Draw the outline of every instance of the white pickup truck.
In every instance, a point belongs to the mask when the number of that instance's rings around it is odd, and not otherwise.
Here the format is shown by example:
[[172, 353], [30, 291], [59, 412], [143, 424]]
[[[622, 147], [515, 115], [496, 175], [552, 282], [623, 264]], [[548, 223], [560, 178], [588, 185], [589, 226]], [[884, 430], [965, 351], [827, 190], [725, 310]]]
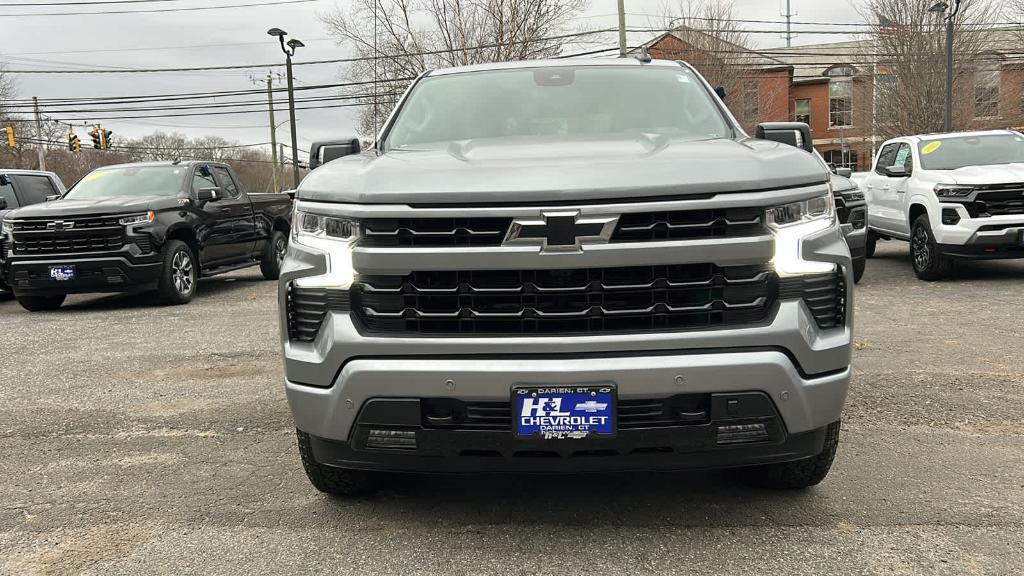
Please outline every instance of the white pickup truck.
[[872, 171], [854, 174], [852, 178], [865, 193], [869, 208], [868, 257], [872, 256], [878, 239], [909, 241], [914, 271], [923, 280], [939, 280], [949, 275], [956, 260], [1024, 258], [1024, 135], [1016, 131], [1000, 130], [902, 137], [886, 141], [876, 156]]

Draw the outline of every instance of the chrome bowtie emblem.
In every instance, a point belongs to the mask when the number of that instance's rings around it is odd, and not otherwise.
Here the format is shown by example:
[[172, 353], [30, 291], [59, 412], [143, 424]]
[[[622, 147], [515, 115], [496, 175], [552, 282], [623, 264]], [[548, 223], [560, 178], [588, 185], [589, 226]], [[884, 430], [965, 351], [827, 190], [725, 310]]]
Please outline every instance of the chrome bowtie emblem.
[[543, 212], [539, 218], [524, 217], [514, 219], [503, 243], [505, 245], [532, 245], [539, 246], [542, 252], [567, 252], [580, 251], [585, 244], [608, 244], [620, 216], [582, 216], [578, 210], [574, 211]]
[[50, 230], [59, 231], [68, 230], [74, 228], [75, 223], [72, 221], [66, 221], [59, 220], [52, 222], [48, 223], [46, 227]]

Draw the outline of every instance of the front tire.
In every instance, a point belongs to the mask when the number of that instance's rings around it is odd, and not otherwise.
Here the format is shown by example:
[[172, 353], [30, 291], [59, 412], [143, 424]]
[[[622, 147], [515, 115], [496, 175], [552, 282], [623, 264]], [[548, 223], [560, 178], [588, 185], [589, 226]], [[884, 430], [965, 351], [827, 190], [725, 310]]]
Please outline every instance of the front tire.
[[837, 421], [828, 426], [822, 452], [815, 456], [799, 460], [762, 466], [754, 469], [755, 479], [760, 486], [778, 489], [804, 489], [819, 484], [827, 475], [830, 469], [837, 451], [841, 422]]
[[863, 276], [866, 268], [866, 257], [862, 257], [853, 260], [853, 275], [854, 283], [859, 283]]
[[315, 460], [310, 436], [300, 430], [296, 430], [298, 447], [304, 469], [312, 485], [321, 492], [337, 496], [350, 497], [375, 491], [379, 484], [374, 474], [370, 472], [340, 468], [322, 465]]
[[263, 275], [266, 280], [276, 280], [279, 278], [287, 248], [287, 236], [279, 230], [275, 230], [268, 241], [261, 259], [260, 268]]
[[43, 295], [21, 294], [15, 293], [15, 297], [19, 304], [26, 310], [31, 312], [48, 311], [55, 310], [61, 307], [66, 298], [65, 294], [53, 295]]
[[874, 256], [878, 239], [877, 235], [872, 231], [868, 229], [866, 237], [866, 250], [865, 254], [866, 258], [870, 258]]
[[160, 301], [169, 305], [180, 305], [190, 302], [195, 295], [198, 278], [198, 263], [189, 246], [184, 242], [177, 240], [170, 240], [164, 247], [164, 259], [163, 266], [158, 283], [157, 295]]
[[932, 232], [927, 214], [923, 214], [914, 221], [911, 235], [910, 252], [915, 273], [920, 280], [933, 281], [941, 280], [949, 276], [952, 272], [953, 262], [950, 257], [941, 254]]

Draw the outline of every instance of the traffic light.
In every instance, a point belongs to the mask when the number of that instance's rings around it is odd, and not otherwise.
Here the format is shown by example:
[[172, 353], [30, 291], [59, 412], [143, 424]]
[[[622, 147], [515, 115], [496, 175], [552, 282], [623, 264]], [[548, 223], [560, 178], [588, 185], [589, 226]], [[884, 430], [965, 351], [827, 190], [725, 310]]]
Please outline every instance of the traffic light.
[[100, 128], [100, 135], [101, 145], [102, 149], [110, 149], [111, 143], [112, 131]]
[[92, 140], [94, 149], [102, 149], [101, 145], [100, 132], [100, 127], [96, 126], [91, 130], [88, 133]]
[[1, 131], [6, 137], [7, 145], [12, 148], [15, 147], [15, 134], [13, 126], [8, 126]]
[[68, 150], [78, 154], [81, 150], [81, 145], [79, 137], [73, 132], [69, 132], [68, 137]]

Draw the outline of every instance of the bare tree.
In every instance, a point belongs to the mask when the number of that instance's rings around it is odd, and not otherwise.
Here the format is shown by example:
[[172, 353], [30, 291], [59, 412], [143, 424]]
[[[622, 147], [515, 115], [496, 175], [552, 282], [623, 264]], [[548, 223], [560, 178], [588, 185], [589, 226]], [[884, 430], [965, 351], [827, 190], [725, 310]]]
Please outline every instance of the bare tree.
[[678, 0], [677, 5], [664, 4], [663, 11], [666, 16], [663, 25], [680, 41], [678, 53], [671, 57], [689, 62], [706, 78], [711, 85], [725, 87], [727, 94], [738, 94], [742, 91], [743, 72], [752, 67], [755, 54], [748, 49], [751, 44], [750, 34], [743, 30], [736, 21], [738, 17], [733, 0]]
[[[943, 130], [945, 94], [945, 20], [942, 14], [928, 11], [936, 3], [932, 0], [866, 0], [860, 9], [871, 26], [869, 36], [874, 42], [873, 54], [864, 58], [862, 73], [875, 76], [875, 132], [883, 137], [934, 132]], [[997, 19], [998, 9], [988, 0], [963, 0], [954, 21], [956, 32], [954, 46], [954, 128], [965, 128], [968, 119], [974, 117], [975, 75], [992, 62], [987, 50], [990, 46], [990, 24]]]
[[16, 91], [14, 79], [6, 71], [4, 65], [0, 62], [0, 119], [5, 119], [9, 110], [11, 101], [14, 99]]
[[358, 61], [350, 63], [343, 72], [343, 79], [354, 84], [346, 89], [347, 95], [362, 97], [356, 100], [367, 105], [360, 110], [357, 130], [364, 135], [374, 135], [399, 97], [417, 75], [431, 68], [550, 57], [560, 53], [565, 38], [557, 38], [568, 30], [572, 18], [584, 8], [587, 0], [354, 0], [348, 10], [338, 8], [321, 16], [322, 21], [339, 44], [350, 48]]

